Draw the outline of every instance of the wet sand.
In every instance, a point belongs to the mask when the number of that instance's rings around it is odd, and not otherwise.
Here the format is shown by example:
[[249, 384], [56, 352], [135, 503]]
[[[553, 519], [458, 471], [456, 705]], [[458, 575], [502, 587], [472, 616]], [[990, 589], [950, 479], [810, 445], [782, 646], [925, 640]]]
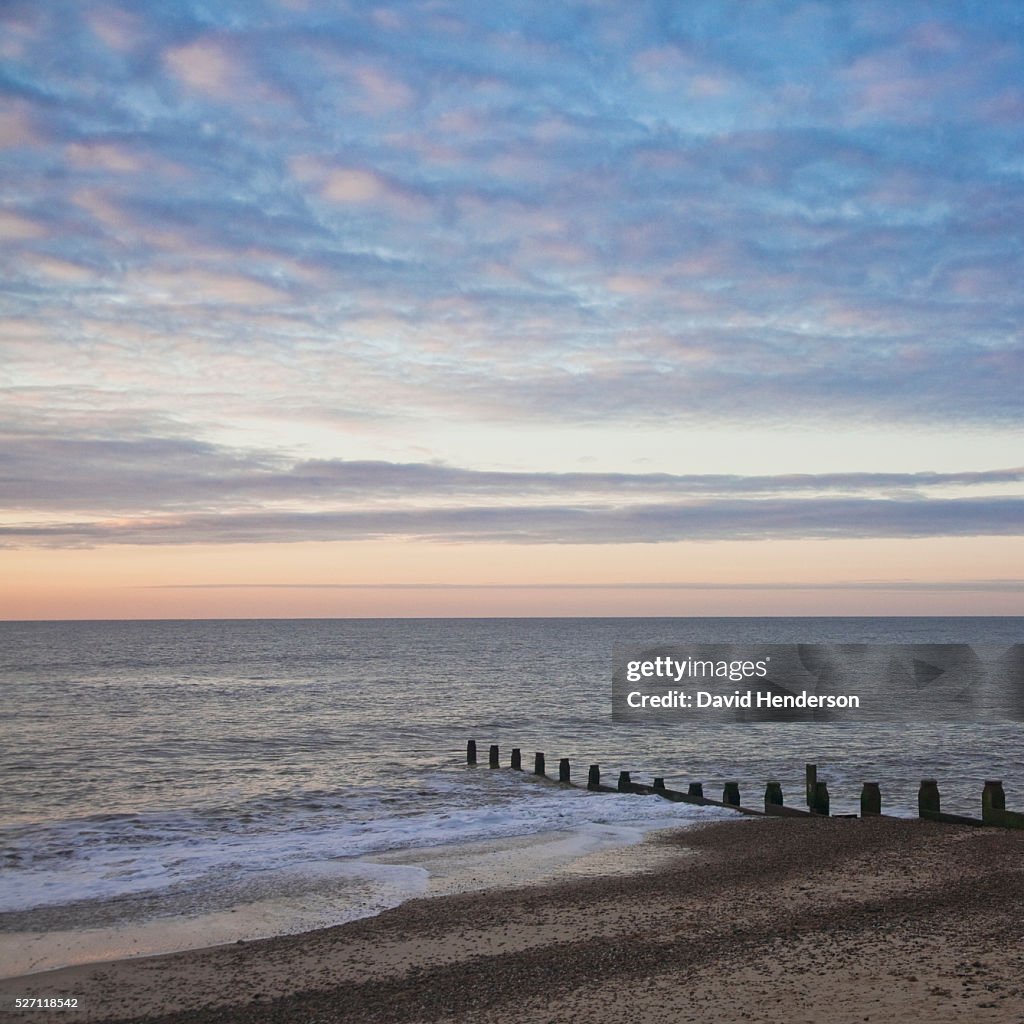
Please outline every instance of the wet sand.
[[[374, 1022], [381, 1024], [481, 1022], [741, 1022], [1015, 1022], [1024, 1022], [1024, 833], [891, 819], [757, 819], [722, 823], [650, 838], [658, 856], [641, 856], [635, 847], [618, 851], [619, 858], [641, 857], [645, 868], [632, 874], [615, 871], [543, 885], [413, 900], [380, 916], [310, 933], [154, 957], [69, 968], [0, 982], [0, 1010], [12, 1021], [154, 1021], [196, 1024]], [[77, 996], [80, 1009], [12, 1012], [14, 996]]]

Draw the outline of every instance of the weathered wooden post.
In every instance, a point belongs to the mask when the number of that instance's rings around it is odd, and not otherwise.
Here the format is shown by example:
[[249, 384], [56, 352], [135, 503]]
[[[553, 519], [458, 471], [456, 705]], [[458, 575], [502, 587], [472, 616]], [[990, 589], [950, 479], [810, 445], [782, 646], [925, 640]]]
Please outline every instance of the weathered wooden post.
[[784, 806], [784, 798], [780, 781], [769, 781], [766, 785], [764, 799], [766, 811], [771, 806]]
[[631, 792], [631, 788], [630, 771], [620, 771], [617, 787], [619, 792]]
[[811, 810], [820, 815], [828, 816], [830, 812], [830, 800], [826, 781], [815, 779], [814, 790], [812, 801]]
[[476, 744], [475, 740], [469, 740], [467, 743], [467, 753], [466, 755], [467, 765], [477, 765], [477, 757]]
[[653, 781], [653, 788], [656, 790], [665, 790], [665, 782], [663, 777], [655, 777]]
[[489, 768], [494, 769], [499, 767], [499, 745], [491, 745], [489, 749]]
[[568, 758], [561, 758], [559, 762], [559, 782], [564, 783], [570, 783], [570, 762]]
[[687, 796], [696, 797], [703, 799], [704, 795], [702, 782], [692, 782], [688, 784]]
[[808, 807], [814, 809], [815, 789], [817, 778], [817, 765], [809, 763], [805, 765], [806, 781], [806, 802]]
[[877, 816], [881, 814], [881, 797], [879, 784], [876, 782], [863, 782], [861, 797], [861, 817], [873, 816]]
[[522, 771], [521, 752], [521, 748], [512, 748], [510, 765], [513, 770]]
[[921, 781], [918, 797], [919, 811], [919, 817], [927, 817], [929, 813], [940, 814], [940, 793], [935, 779], [926, 779]]
[[1000, 816], [1000, 812], [1004, 812], [1006, 803], [1005, 796], [1001, 780], [985, 780], [982, 798], [982, 820], [986, 823], [991, 823]]
[[729, 781], [724, 784], [723, 797], [723, 803], [729, 805], [736, 806], [740, 806], [740, 795], [738, 782], [734, 781]]
[[535, 755], [534, 774], [538, 776], [545, 776], [545, 756], [543, 752], [536, 752]]
[[598, 764], [592, 764], [589, 769], [588, 779], [587, 790], [597, 790], [600, 786], [600, 769]]

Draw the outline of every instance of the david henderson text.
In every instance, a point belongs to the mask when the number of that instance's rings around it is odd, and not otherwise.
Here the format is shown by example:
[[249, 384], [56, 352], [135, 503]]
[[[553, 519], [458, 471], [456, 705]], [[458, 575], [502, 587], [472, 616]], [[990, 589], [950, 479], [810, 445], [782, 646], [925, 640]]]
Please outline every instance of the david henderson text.
[[690, 692], [679, 690], [673, 690], [660, 694], [643, 694], [638, 691], [631, 691], [627, 696], [627, 705], [633, 708], [860, 708], [860, 701], [857, 695], [821, 695], [809, 694], [805, 691], [792, 695], [775, 694], [769, 691], [736, 691], [731, 695], [720, 695], [705, 691]]

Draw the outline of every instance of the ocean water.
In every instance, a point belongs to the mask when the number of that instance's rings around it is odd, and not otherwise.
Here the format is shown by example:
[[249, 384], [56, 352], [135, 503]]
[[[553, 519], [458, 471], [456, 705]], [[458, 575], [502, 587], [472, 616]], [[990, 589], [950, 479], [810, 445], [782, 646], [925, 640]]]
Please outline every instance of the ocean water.
[[[701, 779], [708, 795], [719, 795], [724, 779], [738, 779], [745, 803], [757, 806], [767, 779], [780, 779], [789, 803], [801, 802], [804, 762], [815, 761], [829, 786], [834, 813], [856, 810], [862, 780], [879, 781], [888, 812], [914, 814], [919, 779], [938, 778], [945, 810], [977, 814], [984, 779], [1003, 778], [1009, 806], [1024, 809], [1024, 729], [1018, 724], [737, 723], [733, 724], [612, 723], [610, 694], [613, 643], [953, 643], [1008, 645], [1024, 640], [1024, 620], [1018, 618], [325, 620], [0, 623], [0, 764], [0, 973], [7, 974], [116, 955], [154, 952], [322, 926], [377, 912], [414, 895], [586, 870], [605, 849], [635, 842], [649, 829], [704, 821], [729, 812], [672, 804], [649, 797], [566, 790], [522, 774], [486, 768], [488, 744], [499, 743], [504, 767], [512, 747], [522, 748], [524, 768], [543, 750], [551, 772], [568, 756], [577, 782], [595, 762], [610, 782], [625, 768], [640, 782], [661, 774], [670, 786]], [[465, 767], [468, 738], [478, 742], [481, 766]]]

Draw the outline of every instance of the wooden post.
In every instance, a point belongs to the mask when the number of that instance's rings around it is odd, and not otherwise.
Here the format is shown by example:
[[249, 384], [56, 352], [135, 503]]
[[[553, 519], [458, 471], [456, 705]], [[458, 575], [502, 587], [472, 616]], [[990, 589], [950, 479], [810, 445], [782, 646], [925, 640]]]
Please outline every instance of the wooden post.
[[764, 799], [766, 810], [770, 805], [783, 806], [784, 804], [783, 792], [780, 781], [769, 781], [766, 785]]
[[1005, 812], [1005, 795], [1001, 780], [985, 780], [982, 798], [982, 820], [987, 823], [999, 816], [999, 812]]
[[811, 810], [823, 816], [828, 816], [830, 812], [830, 800], [826, 781], [816, 779]]
[[861, 802], [861, 817], [873, 816], [881, 815], [881, 797], [879, 784], [876, 782], [865, 782], [862, 787]]
[[489, 749], [489, 767], [495, 769], [499, 767], [499, 745], [491, 745]]
[[805, 765], [806, 781], [806, 798], [807, 806], [812, 809], [814, 808], [815, 791], [815, 787], [817, 779], [817, 765], [809, 763]]
[[592, 764], [589, 769], [587, 790], [597, 790], [600, 786], [600, 769], [598, 764]]
[[688, 784], [687, 796], [702, 798], [704, 797], [702, 782], [692, 782]]
[[570, 762], [568, 758], [561, 758], [559, 762], [559, 781], [563, 783], [570, 783]]
[[740, 795], [738, 782], [734, 781], [729, 781], [724, 784], [723, 797], [723, 803], [735, 806], [740, 806]]
[[467, 761], [467, 765], [477, 765], [477, 757], [476, 744], [475, 740], [469, 740], [467, 743], [467, 752], [466, 757]]
[[521, 748], [513, 748], [511, 754], [511, 760], [510, 765], [513, 770], [522, 771], [521, 754]]
[[665, 782], [663, 777], [655, 777], [653, 781], [653, 788], [656, 790], [665, 790]]
[[927, 812], [940, 813], [940, 793], [935, 779], [926, 779], [921, 781], [918, 798], [919, 808], [919, 817], [926, 817]]
[[540, 776], [545, 776], [545, 756], [543, 752], [536, 752], [535, 757], [534, 774]]
[[617, 787], [619, 792], [631, 792], [630, 771], [620, 771]]

